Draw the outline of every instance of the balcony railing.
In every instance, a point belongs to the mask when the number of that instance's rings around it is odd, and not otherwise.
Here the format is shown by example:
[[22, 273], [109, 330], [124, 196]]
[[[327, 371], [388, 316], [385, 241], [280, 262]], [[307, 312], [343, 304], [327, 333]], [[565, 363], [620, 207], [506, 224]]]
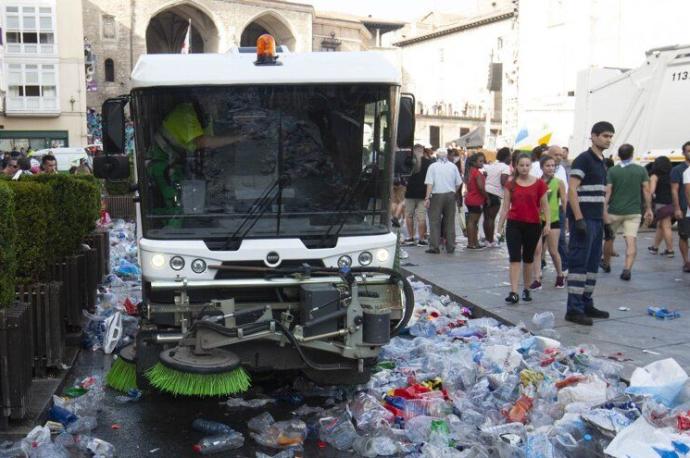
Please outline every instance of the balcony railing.
[[59, 114], [60, 111], [57, 96], [50, 97], [12, 96], [7, 96], [5, 100], [5, 115], [28, 115], [32, 114], [39, 115], [54, 115]]

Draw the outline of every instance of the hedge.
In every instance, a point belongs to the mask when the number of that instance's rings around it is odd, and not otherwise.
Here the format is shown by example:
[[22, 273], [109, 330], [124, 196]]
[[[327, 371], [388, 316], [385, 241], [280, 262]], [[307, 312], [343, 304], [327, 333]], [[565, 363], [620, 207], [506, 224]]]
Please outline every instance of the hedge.
[[9, 186], [4, 179], [0, 183], [0, 306], [7, 307], [14, 302], [15, 288], [16, 259], [15, 254], [16, 228], [14, 213], [14, 196]]
[[17, 283], [25, 284], [40, 281], [46, 272], [48, 263], [52, 258], [52, 250], [48, 240], [48, 235], [59, 223], [56, 219], [60, 213], [54, 209], [52, 189], [48, 184], [23, 180], [10, 182], [10, 186], [14, 195], [14, 214], [16, 225], [21, 236], [17, 238], [15, 248], [17, 260]]
[[53, 261], [72, 254], [78, 249], [82, 239], [92, 231], [99, 216], [100, 206], [100, 194], [99, 187], [95, 178], [90, 176], [76, 176], [56, 174], [54, 175], [39, 175], [23, 178], [22, 180], [47, 184], [52, 190], [52, 206], [58, 212], [54, 226], [50, 228], [48, 235], [48, 245], [51, 251]]

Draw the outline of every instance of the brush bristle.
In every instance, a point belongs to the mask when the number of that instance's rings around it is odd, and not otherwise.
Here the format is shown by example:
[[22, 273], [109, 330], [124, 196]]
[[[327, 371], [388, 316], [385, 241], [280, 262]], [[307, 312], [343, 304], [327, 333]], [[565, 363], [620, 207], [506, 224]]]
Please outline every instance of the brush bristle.
[[121, 358], [116, 358], [113, 363], [110, 370], [106, 376], [106, 385], [114, 389], [123, 392], [127, 392], [132, 389], [137, 389], [136, 376], [136, 365]]
[[147, 371], [146, 375], [152, 386], [162, 391], [168, 392], [174, 395], [207, 397], [208, 396], [219, 396], [243, 392], [249, 389], [251, 384], [249, 376], [243, 368], [239, 367], [228, 372], [213, 374], [202, 374], [182, 372], [165, 366], [161, 363], [157, 363]]

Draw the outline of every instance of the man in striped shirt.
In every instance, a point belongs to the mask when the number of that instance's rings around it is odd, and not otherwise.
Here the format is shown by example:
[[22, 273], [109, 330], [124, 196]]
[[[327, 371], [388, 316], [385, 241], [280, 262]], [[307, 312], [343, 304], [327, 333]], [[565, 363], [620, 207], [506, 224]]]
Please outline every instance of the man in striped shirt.
[[603, 152], [610, 147], [614, 133], [614, 129], [610, 122], [600, 121], [593, 125], [591, 132], [592, 147], [579, 155], [572, 163], [569, 179], [567, 216], [569, 220], [570, 234], [568, 262], [569, 269], [568, 278], [568, 294], [566, 320], [583, 325], [592, 325], [592, 318], [609, 318], [609, 313], [595, 308], [592, 297], [596, 283], [596, 277], [602, 252], [603, 229], [606, 209], [605, 198], [607, 172], [604, 162]]

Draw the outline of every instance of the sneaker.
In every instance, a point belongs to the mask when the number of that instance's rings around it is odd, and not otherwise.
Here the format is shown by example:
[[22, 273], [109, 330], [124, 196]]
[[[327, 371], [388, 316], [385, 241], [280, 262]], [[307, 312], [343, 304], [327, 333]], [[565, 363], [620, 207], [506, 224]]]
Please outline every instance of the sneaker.
[[515, 304], [519, 303], [519, 297], [517, 293], [513, 292], [511, 292], [505, 299], [505, 301], [506, 303]]
[[599, 265], [603, 272], [608, 273], [612, 272], [611, 271], [611, 269], [610, 264], [605, 263], [603, 259], [602, 259], [599, 264]]
[[455, 251], [455, 247], [451, 247], [453, 248], [447, 248], [446, 250], [447, 254], [453, 254]]
[[604, 311], [596, 308], [592, 306], [593, 307], [587, 308], [585, 310], [585, 314], [587, 317], [594, 318], [609, 318], [609, 312]]
[[685, 263], [683, 267], [683, 272], [688, 273], [690, 273], [690, 262], [686, 263]]
[[392, 226], [396, 228], [400, 228], [401, 227], [400, 222], [398, 219], [393, 217], [392, 219], [391, 217], [391, 222]]
[[522, 296], [522, 300], [526, 302], [528, 302], [532, 301], [531, 295], [529, 289], [523, 289]]
[[440, 250], [431, 248], [430, 248], [426, 250], [425, 249], [425, 253], [434, 254], [440, 254]]
[[593, 325], [592, 319], [584, 314], [570, 313], [565, 314], [565, 320], [577, 324], [589, 326]]
[[403, 259], [407, 259], [409, 256], [408, 252], [406, 250], [402, 249], [400, 251], [400, 259], [405, 260]]
[[620, 279], [626, 281], [630, 281], [631, 279], [631, 271], [627, 269], [624, 269], [621, 274], [620, 277]]
[[657, 247], [650, 246], [646, 249], [652, 254], [658, 254], [658, 250], [659, 251]]
[[542, 288], [542, 284], [540, 281], [536, 280], [534, 280], [530, 286], [529, 289], [532, 290], [541, 290]]
[[471, 246], [468, 245], [465, 249], [477, 251], [485, 249], [486, 247], [485, 245]]
[[541, 262], [541, 269], [544, 270], [546, 268], [547, 264], [546, 260], [544, 259], [542, 259]]
[[401, 242], [401, 246], [414, 246], [415, 244], [415, 239], [411, 238], [407, 238], [409, 239], [406, 239]]
[[555, 288], [560, 289], [566, 288], [565, 287], [565, 276], [557, 276], [555, 286]]
[[429, 244], [428, 240], [420, 239], [417, 243], [418, 246], [428, 246]]
[[674, 251], [670, 250], [666, 250], [658, 254], [665, 256], [669, 258], [673, 258], [674, 256]]

